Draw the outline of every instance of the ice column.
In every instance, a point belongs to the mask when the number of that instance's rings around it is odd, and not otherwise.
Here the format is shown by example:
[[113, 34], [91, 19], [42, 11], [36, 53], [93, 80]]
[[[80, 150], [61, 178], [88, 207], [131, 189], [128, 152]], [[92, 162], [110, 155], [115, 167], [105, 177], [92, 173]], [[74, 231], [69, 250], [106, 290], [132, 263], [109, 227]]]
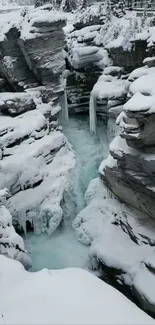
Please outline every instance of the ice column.
[[96, 124], [97, 120], [96, 113], [96, 99], [93, 93], [91, 93], [89, 105], [89, 116], [90, 126], [90, 130], [95, 133], [96, 133]]
[[68, 122], [68, 105], [67, 98], [66, 85], [67, 81], [68, 80], [64, 79], [64, 92], [62, 106], [62, 116], [64, 121], [67, 122]]

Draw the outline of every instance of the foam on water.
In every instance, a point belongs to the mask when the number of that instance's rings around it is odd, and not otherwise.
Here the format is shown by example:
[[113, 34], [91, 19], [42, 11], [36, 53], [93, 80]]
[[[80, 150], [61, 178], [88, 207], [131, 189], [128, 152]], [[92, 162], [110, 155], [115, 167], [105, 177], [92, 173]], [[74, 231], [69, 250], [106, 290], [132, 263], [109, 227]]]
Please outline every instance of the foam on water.
[[[108, 143], [106, 133], [106, 127], [103, 121], [99, 120], [96, 134], [89, 131], [89, 116], [77, 115], [74, 117], [70, 118], [68, 123], [63, 125], [63, 131], [73, 146], [77, 156], [77, 161], [75, 173], [75, 181], [76, 203], [77, 207], [76, 212], [77, 214], [84, 206], [84, 195], [90, 181], [98, 175], [98, 168], [103, 158], [106, 158], [108, 151]], [[25, 240], [27, 250], [31, 253], [32, 261], [32, 269], [34, 272], [43, 268], [58, 269], [69, 267], [85, 267], [88, 255], [89, 247], [82, 244], [77, 240], [74, 231], [71, 227], [72, 219], [72, 215], [71, 217], [70, 224], [62, 224], [50, 237], [44, 234], [37, 236], [30, 232]], [[68, 202], [69, 206], [72, 202]]]

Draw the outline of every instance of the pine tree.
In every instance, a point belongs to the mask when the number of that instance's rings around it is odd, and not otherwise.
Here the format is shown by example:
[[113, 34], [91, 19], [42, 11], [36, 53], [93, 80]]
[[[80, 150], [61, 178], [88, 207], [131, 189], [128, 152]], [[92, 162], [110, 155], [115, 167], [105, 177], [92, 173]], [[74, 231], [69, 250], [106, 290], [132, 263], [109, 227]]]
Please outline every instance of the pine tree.
[[123, 16], [125, 14], [125, 10], [126, 2], [125, 0], [111, 0], [111, 8], [112, 12], [115, 16], [119, 18]]
[[142, 27], [143, 29], [146, 25], [147, 18], [148, 16], [147, 7], [145, 6], [144, 10], [141, 21]]
[[71, 12], [71, 11], [76, 9], [76, 4], [75, 0], [62, 0], [60, 8], [62, 8], [60, 9], [66, 12]]
[[111, 18], [112, 9], [111, 8], [111, 0], [105, 0], [105, 4], [106, 16], [106, 21], [109, 21]]

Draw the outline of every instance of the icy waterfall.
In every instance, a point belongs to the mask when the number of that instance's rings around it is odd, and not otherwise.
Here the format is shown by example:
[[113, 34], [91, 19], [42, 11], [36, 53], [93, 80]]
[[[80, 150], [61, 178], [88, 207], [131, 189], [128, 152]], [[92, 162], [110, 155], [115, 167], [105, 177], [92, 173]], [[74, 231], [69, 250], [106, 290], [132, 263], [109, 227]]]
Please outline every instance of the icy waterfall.
[[98, 176], [98, 169], [102, 159], [107, 157], [108, 151], [108, 143], [106, 130], [106, 126], [102, 120], [98, 119], [98, 126], [95, 133], [91, 133], [89, 127], [89, 120], [88, 116], [81, 115], [77, 115], [74, 117], [71, 116], [67, 124], [64, 120], [62, 124], [64, 133], [72, 145], [76, 153], [76, 166], [71, 179], [73, 184], [73, 188], [67, 196], [67, 205], [66, 210], [70, 212], [69, 216], [64, 213], [64, 220], [55, 232], [50, 236], [43, 234], [37, 236], [33, 233], [28, 233], [27, 237], [25, 241], [27, 250], [31, 253], [32, 261], [32, 270], [36, 271], [46, 267], [50, 269], [58, 269], [66, 267], [85, 267], [87, 260], [89, 247], [81, 243], [77, 240], [76, 235], [72, 227], [72, 222], [76, 215], [85, 206], [84, 195], [90, 181]]
[[66, 81], [67, 83], [66, 79], [64, 79], [63, 84], [64, 91], [63, 95], [59, 98], [60, 104], [62, 108], [62, 122], [63, 120], [65, 124], [66, 123], [68, 122], [68, 107], [67, 96], [66, 85]]

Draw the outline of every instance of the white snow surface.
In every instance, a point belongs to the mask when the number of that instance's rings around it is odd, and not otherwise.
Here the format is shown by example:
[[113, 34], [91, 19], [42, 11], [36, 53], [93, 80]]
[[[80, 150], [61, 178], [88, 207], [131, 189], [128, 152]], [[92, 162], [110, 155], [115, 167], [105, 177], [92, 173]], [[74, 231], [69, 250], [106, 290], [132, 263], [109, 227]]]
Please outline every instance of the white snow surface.
[[155, 95], [153, 96], [146, 96], [138, 92], [136, 93], [135, 93], [133, 97], [124, 105], [124, 111], [139, 112], [146, 113], [144, 112], [151, 113], [155, 110]]
[[0, 303], [0, 324], [78, 324], [149, 324], [154, 324], [154, 320], [146, 314], [119, 292], [104, 282], [88, 272], [81, 269], [71, 268], [57, 271], [53, 271], [45, 269], [39, 272], [33, 273], [26, 272], [20, 263], [9, 259], [0, 255], [0, 289], [3, 294], [3, 298]]
[[2, 146], [7, 147], [19, 140], [21, 140], [25, 138], [26, 137], [31, 137], [35, 139], [39, 138], [46, 134], [47, 132], [47, 122], [45, 118], [42, 113], [37, 110], [33, 110], [20, 115], [20, 116], [12, 118], [13, 117], [2, 115], [0, 115], [0, 133], [1, 137], [0, 141]]
[[94, 96], [99, 99], [118, 99], [124, 95], [127, 94], [128, 86], [128, 81], [119, 79], [115, 77], [107, 76], [105, 76], [104, 74], [100, 76], [96, 84], [95, 84], [91, 93]]
[[128, 79], [129, 81], [133, 81], [138, 78], [144, 75], [149, 75], [147, 74], [155, 73], [155, 67], [148, 68], [146, 64], [145, 66], [138, 68], [132, 71]]
[[155, 82], [154, 84], [155, 76], [155, 72], [149, 74], [141, 76], [133, 82], [130, 86], [130, 91], [132, 95], [133, 95], [138, 92], [139, 92], [145, 95], [155, 95]]

